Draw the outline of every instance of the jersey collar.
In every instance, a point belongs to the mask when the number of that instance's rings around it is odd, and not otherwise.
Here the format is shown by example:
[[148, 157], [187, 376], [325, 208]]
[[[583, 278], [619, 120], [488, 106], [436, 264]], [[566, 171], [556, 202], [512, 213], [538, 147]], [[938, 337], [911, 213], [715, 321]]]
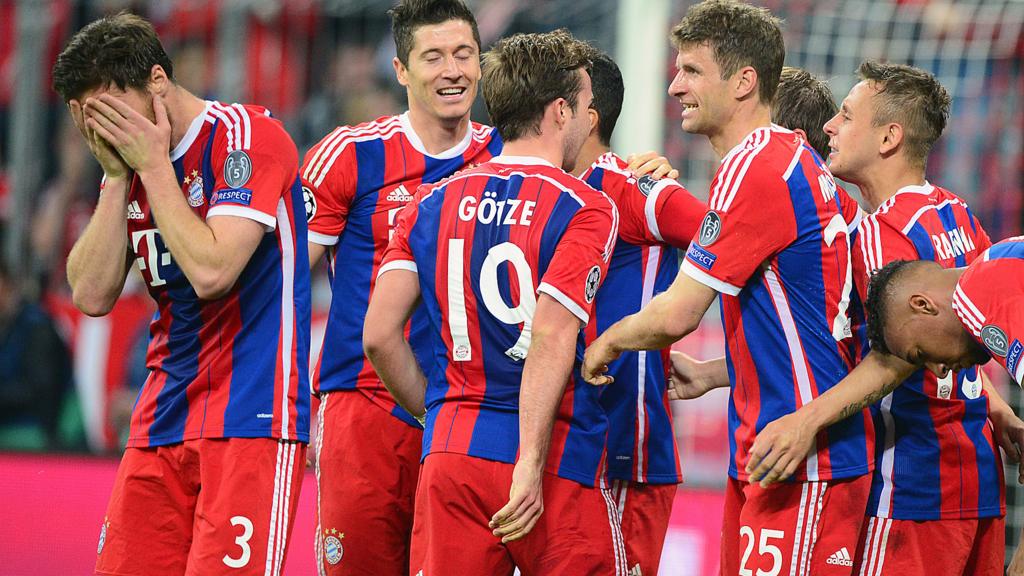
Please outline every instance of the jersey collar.
[[212, 103], [211, 101], [205, 101], [205, 106], [203, 112], [193, 119], [188, 129], [183, 137], [170, 153], [170, 158], [172, 162], [176, 161], [182, 157], [195, 141], [198, 136], [208, 114]]
[[415, 131], [408, 117], [409, 112], [407, 111], [399, 116], [399, 120], [401, 128], [410, 143], [417, 151], [426, 156], [438, 159], [451, 159], [462, 155], [468, 148], [472, 139], [473, 133], [473, 129], [471, 121], [467, 119], [467, 128], [466, 133], [462, 140], [453, 147], [438, 154], [432, 154], [428, 153], [421, 139]]
[[758, 135], [764, 133], [766, 137], [772, 132], [792, 132], [776, 124], [773, 123], [769, 126], [763, 126], [754, 129], [726, 154], [721, 159], [720, 164], [724, 164], [728, 160], [742, 150], [753, 146], [753, 141]]

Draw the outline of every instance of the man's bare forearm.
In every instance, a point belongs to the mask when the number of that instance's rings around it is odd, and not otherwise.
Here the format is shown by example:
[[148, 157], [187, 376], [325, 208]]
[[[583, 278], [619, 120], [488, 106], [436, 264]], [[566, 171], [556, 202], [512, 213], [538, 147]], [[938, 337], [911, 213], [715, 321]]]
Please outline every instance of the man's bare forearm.
[[578, 322], [572, 319], [568, 324], [551, 330], [533, 331], [530, 349], [524, 365], [520, 396], [520, 460], [541, 468], [546, 461], [557, 409], [569, 380], [575, 358], [575, 348], [579, 327]]
[[105, 314], [110, 311], [123, 289], [128, 266], [127, 253], [127, 226], [126, 221], [128, 188], [130, 180], [126, 177], [107, 179], [94, 212], [84, 232], [74, 245], [68, 257], [67, 266], [67, 276], [76, 306], [88, 315], [96, 316]]
[[425, 413], [425, 391], [427, 383], [425, 376], [420, 368], [410, 345], [399, 332], [397, 336], [381, 342], [379, 346], [367, 346], [365, 350], [367, 356], [385, 386], [400, 406], [414, 416], [419, 417]]
[[603, 335], [603, 339], [612, 344], [617, 351], [630, 350], [653, 350], [666, 348], [693, 331], [699, 324], [703, 309], [698, 314], [690, 310], [679, 310], [672, 302], [669, 292], [657, 296], [645, 307], [640, 311], [624, 318], [610, 327]]
[[819, 430], [860, 412], [865, 408], [885, 397], [918, 368], [893, 356], [872, 352], [837, 384], [816, 399], [799, 410], [807, 412], [813, 426]]

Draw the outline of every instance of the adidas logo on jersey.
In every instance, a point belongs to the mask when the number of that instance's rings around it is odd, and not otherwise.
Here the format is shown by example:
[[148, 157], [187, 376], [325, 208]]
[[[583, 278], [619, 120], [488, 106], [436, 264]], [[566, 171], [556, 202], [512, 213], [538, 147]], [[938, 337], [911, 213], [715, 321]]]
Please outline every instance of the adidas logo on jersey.
[[401, 202], [403, 203], [411, 201], [413, 198], [408, 192], [404, 185], [400, 185], [399, 187], [391, 191], [386, 198], [387, 201], [394, 202]]
[[133, 201], [128, 204], [127, 210], [127, 220], [145, 220], [145, 215], [142, 211], [137, 201]]
[[843, 547], [831, 555], [826, 561], [827, 564], [848, 567], [852, 567], [853, 563], [847, 548]]

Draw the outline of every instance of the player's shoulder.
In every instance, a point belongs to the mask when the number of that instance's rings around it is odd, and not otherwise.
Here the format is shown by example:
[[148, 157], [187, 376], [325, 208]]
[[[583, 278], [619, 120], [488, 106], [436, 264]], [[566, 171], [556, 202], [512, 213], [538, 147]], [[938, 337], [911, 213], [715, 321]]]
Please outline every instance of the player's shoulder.
[[293, 140], [280, 121], [273, 117], [270, 111], [262, 106], [251, 104], [227, 103], [216, 101], [207, 102], [207, 121], [220, 125], [215, 135], [212, 150], [215, 156], [248, 155], [252, 154], [269, 157], [285, 163], [298, 161], [298, 152]]
[[471, 121], [470, 126], [473, 141], [481, 144], [485, 144], [495, 139], [500, 139], [496, 128], [473, 121]]
[[383, 116], [374, 120], [353, 125], [343, 125], [337, 127], [325, 135], [313, 148], [328, 147], [332, 149], [343, 149], [354, 142], [378, 139], [382, 140], [387, 139], [402, 131], [403, 127], [399, 116]]

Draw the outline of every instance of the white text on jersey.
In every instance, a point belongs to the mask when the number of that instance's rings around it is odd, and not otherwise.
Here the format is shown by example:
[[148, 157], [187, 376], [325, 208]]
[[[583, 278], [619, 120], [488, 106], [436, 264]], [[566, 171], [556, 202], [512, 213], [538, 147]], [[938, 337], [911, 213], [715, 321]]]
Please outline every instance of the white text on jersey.
[[476, 197], [470, 196], [464, 197], [459, 204], [459, 218], [464, 221], [471, 221], [475, 219], [484, 224], [496, 223], [500, 225], [522, 225], [527, 226], [531, 224], [531, 219], [536, 206], [536, 201], [523, 201], [518, 199], [494, 200], [497, 195], [493, 192], [485, 192], [483, 199], [478, 201]]
[[938, 256], [943, 259], [951, 259], [964, 255], [968, 252], [976, 248], [970, 237], [965, 231], [963, 227], [944, 233], [930, 236]]

